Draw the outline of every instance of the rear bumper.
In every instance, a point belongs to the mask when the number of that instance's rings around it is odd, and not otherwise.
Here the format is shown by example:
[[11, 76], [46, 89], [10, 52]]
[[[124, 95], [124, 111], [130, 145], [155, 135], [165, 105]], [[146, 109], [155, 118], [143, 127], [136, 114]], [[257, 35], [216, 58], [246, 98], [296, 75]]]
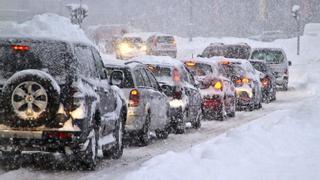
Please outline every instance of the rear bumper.
[[146, 118], [144, 114], [144, 111], [139, 111], [139, 109], [135, 108], [129, 108], [128, 110], [126, 123], [125, 128], [126, 132], [137, 131], [142, 129], [144, 124], [145, 124], [145, 120]]

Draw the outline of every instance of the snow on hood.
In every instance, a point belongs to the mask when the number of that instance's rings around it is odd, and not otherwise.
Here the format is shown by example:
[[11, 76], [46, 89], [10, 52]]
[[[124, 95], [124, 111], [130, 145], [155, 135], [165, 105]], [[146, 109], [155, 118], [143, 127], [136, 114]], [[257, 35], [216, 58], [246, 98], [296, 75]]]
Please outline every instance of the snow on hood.
[[80, 29], [78, 25], [71, 24], [70, 19], [55, 14], [47, 13], [43, 14], [34, 16], [31, 20], [20, 23], [9, 21], [0, 22], [0, 36], [5, 37], [22, 37], [27, 38], [25, 37], [36, 38], [46, 38], [66, 41], [71, 42], [79, 42], [93, 45], [92, 43], [87, 37], [82, 29]]

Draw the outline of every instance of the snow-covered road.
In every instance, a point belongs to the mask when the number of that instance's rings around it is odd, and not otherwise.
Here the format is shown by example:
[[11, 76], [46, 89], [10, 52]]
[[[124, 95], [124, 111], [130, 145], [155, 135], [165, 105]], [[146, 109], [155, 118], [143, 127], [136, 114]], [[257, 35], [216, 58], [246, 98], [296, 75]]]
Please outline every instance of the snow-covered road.
[[234, 130], [229, 130], [248, 123], [249, 122], [258, 119], [263, 119], [279, 112], [285, 112], [297, 106], [305, 99], [314, 93], [306, 93], [302, 90], [291, 88], [289, 92], [279, 92], [277, 101], [273, 103], [265, 105], [262, 110], [251, 112], [238, 112], [236, 117], [223, 122], [215, 121], [204, 121], [201, 129], [197, 130], [190, 130], [184, 135], [170, 135], [168, 139], [164, 141], [155, 141], [150, 145], [146, 147], [130, 147], [125, 149], [123, 157], [119, 160], [102, 160], [96, 172], [83, 172], [42, 170], [30, 168], [26, 168], [8, 172], [1, 171], [0, 179], [78, 179], [123, 179], [130, 173], [142, 167], [145, 162], [155, 156], [162, 154], [170, 155], [173, 151], [179, 153], [184, 152], [192, 147], [196, 147], [200, 144], [207, 143], [205, 142], [212, 139], [229, 131], [232, 136]]

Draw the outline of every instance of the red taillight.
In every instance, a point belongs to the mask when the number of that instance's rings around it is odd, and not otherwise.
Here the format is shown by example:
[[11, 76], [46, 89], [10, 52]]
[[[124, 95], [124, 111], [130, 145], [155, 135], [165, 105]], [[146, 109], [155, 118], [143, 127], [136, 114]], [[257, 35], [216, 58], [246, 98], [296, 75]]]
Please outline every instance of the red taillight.
[[29, 46], [21, 45], [13, 45], [11, 46], [13, 50], [18, 51], [26, 51], [30, 50], [30, 47]]
[[264, 87], [268, 87], [269, 85], [269, 80], [265, 78], [261, 80], [262, 86]]
[[140, 95], [138, 90], [135, 89], [130, 91], [129, 100], [129, 107], [137, 107], [139, 104], [140, 99]]
[[45, 132], [45, 137], [48, 139], [58, 139], [62, 140], [71, 139], [73, 138], [73, 133], [67, 132], [47, 132], [46, 134]]
[[242, 79], [237, 79], [233, 82], [237, 85], [241, 85], [242, 83]]

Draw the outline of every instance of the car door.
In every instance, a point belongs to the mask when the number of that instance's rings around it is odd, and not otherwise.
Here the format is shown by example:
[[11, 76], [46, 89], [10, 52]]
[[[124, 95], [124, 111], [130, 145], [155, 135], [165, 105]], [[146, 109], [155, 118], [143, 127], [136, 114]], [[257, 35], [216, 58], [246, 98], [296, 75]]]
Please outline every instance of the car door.
[[193, 121], [197, 119], [199, 113], [201, 108], [201, 96], [198, 88], [196, 87], [194, 78], [191, 73], [190, 73], [186, 70], [185, 69], [182, 73], [182, 76], [184, 80], [186, 85], [185, 87], [187, 96], [189, 97], [189, 120]]
[[146, 84], [146, 86], [145, 87], [149, 94], [149, 98], [148, 101], [150, 102], [151, 120], [151, 129], [154, 130], [161, 126], [160, 112], [161, 108], [158, 107], [162, 105], [160, 104], [159, 103], [159, 97], [155, 90], [152, 88], [150, 80], [144, 68], [140, 68], [140, 71], [144, 80]]
[[159, 119], [159, 123], [161, 126], [163, 129], [168, 122], [169, 121], [168, 116], [168, 112], [169, 108], [168, 99], [166, 95], [160, 91], [160, 86], [159, 86], [157, 81], [153, 75], [150, 71], [146, 70], [146, 72], [150, 80], [152, 88], [153, 88], [153, 93], [155, 102], [155, 106], [158, 107], [158, 111], [159, 110], [157, 114]]
[[137, 67], [132, 70], [133, 75], [136, 86], [136, 88], [140, 94], [140, 102], [139, 106], [141, 106], [141, 112], [142, 112], [144, 116], [146, 116], [150, 108], [150, 94], [148, 88], [146, 87], [146, 83], [141, 73], [141, 68], [139, 67]]

